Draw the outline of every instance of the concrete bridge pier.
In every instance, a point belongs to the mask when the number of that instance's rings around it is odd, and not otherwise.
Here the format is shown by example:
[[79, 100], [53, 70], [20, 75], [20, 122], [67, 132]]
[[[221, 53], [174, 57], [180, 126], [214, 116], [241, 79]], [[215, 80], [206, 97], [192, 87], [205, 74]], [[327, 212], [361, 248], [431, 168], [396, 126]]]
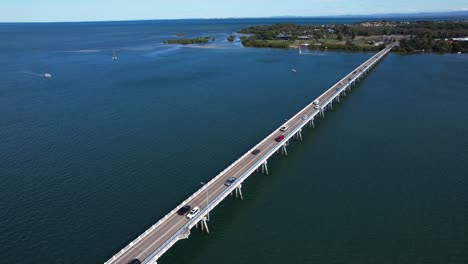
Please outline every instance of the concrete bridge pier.
[[302, 137], [302, 133], [301, 135], [302, 129], [299, 129], [297, 133], [296, 132], [296, 136], [297, 140], [303, 141], [301, 140], [303, 140]]
[[265, 160], [265, 161], [262, 165], [262, 173], [266, 173], [268, 175], [269, 174], [267, 164], [267, 160]]
[[314, 119], [311, 119], [309, 123], [311, 127], [315, 128]]
[[287, 153], [286, 144], [282, 145], [281, 149], [281, 153], [286, 156], [289, 155]]
[[326, 110], [324, 108], [320, 108], [320, 113], [323, 119], [324, 118], [325, 118], [324, 110]]
[[241, 191], [242, 185], [240, 184], [237, 188], [236, 186], [235, 192], [236, 198], [240, 197], [241, 200], [243, 200], [242, 189]]
[[207, 223], [208, 220], [209, 222], [209, 218], [206, 217], [208, 216], [204, 216], [200, 221], [199, 223], [201, 224], [201, 231], [205, 231], [208, 235], [209, 233], [209, 229]]

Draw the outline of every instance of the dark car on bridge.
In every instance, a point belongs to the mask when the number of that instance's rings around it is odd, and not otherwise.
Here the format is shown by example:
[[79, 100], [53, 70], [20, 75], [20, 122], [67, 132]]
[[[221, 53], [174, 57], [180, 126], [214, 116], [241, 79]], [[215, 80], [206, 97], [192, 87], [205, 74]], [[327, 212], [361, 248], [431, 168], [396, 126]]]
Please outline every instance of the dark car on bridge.
[[274, 139], [278, 142], [280, 142], [284, 139], [284, 135], [279, 135], [279, 136]]
[[253, 156], [254, 155], [258, 155], [256, 154], [260, 153], [260, 149], [256, 149], [252, 151]]
[[134, 259], [130, 261], [129, 260], [128, 264], [141, 264], [141, 261], [137, 259]]
[[226, 179], [225, 186], [229, 186], [233, 183], [234, 183], [235, 180], [236, 182], [236, 177], [230, 177], [227, 181]]
[[190, 206], [186, 205], [182, 207], [177, 211], [178, 216], [179, 215], [183, 215], [188, 212], [191, 208]]

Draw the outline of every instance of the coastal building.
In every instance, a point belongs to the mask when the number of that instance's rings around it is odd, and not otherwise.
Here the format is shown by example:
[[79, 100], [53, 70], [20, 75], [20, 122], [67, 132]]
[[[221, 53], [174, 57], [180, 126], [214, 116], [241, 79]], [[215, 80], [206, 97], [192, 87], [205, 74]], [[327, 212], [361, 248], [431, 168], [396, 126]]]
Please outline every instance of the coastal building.
[[[456, 41], [464, 41], [462, 42], [468, 41], [468, 37], [463, 37], [465, 38], [452, 38], [449, 40]], [[447, 39], [446, 40], [447, 42]]]
[[276, 38], [276, 39], [283, 40], [289, 40], [293, 37], [292, 36], [291, 34], [281, 33], [277, 35]]

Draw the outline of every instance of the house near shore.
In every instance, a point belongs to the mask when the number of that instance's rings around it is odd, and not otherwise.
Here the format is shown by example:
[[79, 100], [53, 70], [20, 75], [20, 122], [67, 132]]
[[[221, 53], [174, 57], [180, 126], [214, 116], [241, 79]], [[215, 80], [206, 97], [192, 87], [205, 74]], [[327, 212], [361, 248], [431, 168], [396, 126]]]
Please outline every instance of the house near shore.
[[282, 33], [280, 35], [279, 33], [276, 37], [276, 39], [281, 40], [291, 40], [292, 36], [292, 34], [288, 34]]
[[462, 41], [463, 42], [468, 41], [468, 37], [463, 37], [465, 38], [457, 38], [445, 39], [446, 41], [450, 40], [455, 41]]

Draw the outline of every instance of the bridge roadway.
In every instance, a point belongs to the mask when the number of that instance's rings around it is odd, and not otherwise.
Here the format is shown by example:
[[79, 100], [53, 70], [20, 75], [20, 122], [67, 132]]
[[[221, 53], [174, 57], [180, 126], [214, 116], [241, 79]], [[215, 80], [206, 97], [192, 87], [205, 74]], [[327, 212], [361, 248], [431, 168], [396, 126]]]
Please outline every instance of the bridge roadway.
[[[283, 124], [290, 126], [286, 132], [282, 132], [278, 129], [274, 131], [236, 161], [160, 220], [104, 264], [126, 264], [135, 258], [145, 263], [156, 263], [157, 259], [169, 249], [177, 240], [188, 238], [191, 228], [201, 221], [206, 220], [205, 216], [219, 203], [236, 189], [241, 187], [242, 182], [253, 172], [264, 165], [267, 172], [266, 162], [269, 157], [287, 145], [288, 141], [294, 136], [300, 136], [303, 127], [308, 124], [312, 125], [315, 117], [323, 113], [327, 107], [331, 108], [334, 101], [339, 101], [340, 96], [344, 94], [379, 61], [392, 49], [387, 47], [373, 56], [318, 97], [320, 107], [317, 110], [312, 102]], [[191, 220], [177, 214], [176, 211], [184, 205], [197, 206], [201, 208], [201, 212]], [[230, 187], [224, 185], [225, 181], [231, 177], [238, 178]], [[284, 141], [279, 142], [274, 140], [278, 135], [285, 135]], [[262, 151], [256, 155], [250, 154], [255, 148]], [[304, 115], [308, 117], [303, 119]]]

